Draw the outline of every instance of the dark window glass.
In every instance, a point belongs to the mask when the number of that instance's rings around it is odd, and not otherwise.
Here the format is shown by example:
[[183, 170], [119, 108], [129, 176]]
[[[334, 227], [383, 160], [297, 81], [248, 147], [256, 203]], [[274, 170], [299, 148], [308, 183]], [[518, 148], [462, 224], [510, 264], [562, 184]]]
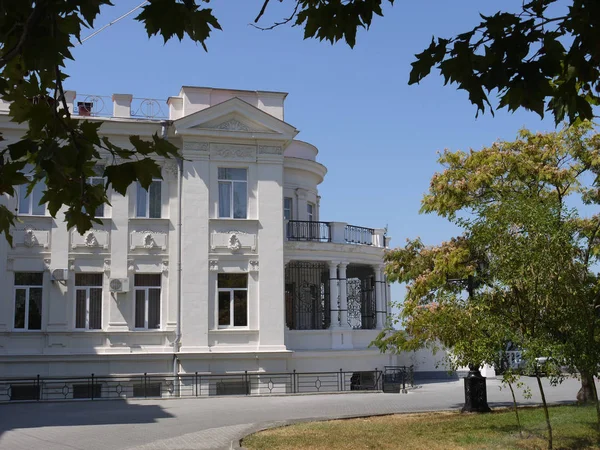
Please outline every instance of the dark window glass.
[[148, 328], [152, 329], [156, 329], [160, 327], [160, 289], [148, 289]]
[[145, 290], [136, 290], [135, 293], [135, 328], [145, 328]]
[[247, 288], [247, 274], [224, 273], [220, 273], [218, 276], [218, 288]]
[[161, 287], [161, 274], [135, 274], [134, 278], [134, 282], [135, 286], [140, 287]]
[[77, 273], [75, 276], [75, 285], [80, 287], [89, 286], [102, 286], [103, 282], [103, 274], [99, 273]]
[[148, 193], [149, 199], [149, 218], [161, 218], [161, 195], [162, 181], [154, 181], [150, 184]]
[[89, 314], [89, 329], [101, 329], [102, 327], [102, 289], [94, 288], [90, 288]]
[[43, 272], [15, 272], [15, 286], [43, 286]]
[[234, 298], [234, 326], [247, 326], [247, 291], [243, 290], [233, 292]]
[[230, 326], [230, 292], [219, 292], [219, 321], [218, 326]]
[[75, 323], [76, 321], [75, 328], [86, 328], [86, 290], [76, 290], [76, 316]]
[[28, 325], [28, 329], [33, 330], [41, 330], [41, 322], [42, 300], [42, 288], [29, 288], [29, 310]]
[[15, 317], [14, 328], [19, 329], [25, 328], [25, 317], [26, 301], [26, 297], [27, 289], [16, 289], [15, 296]]
[[218, 168], [218, 180], [226, 180], [247, 181], [247, 169], [243, 168]]

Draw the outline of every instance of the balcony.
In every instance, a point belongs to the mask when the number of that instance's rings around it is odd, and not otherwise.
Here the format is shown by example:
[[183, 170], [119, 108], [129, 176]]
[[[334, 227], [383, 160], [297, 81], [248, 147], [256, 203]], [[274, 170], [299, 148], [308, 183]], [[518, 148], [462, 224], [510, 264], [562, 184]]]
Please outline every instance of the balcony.
[[325, 242], [344, 244], [364, 245], [368, 246], [386, 248], [386, 242], [385, 230], [362, 227], [340, 222], [324, 222], [310, 221], [288, 220], [285, 226], [287, 241], [302, 241]]

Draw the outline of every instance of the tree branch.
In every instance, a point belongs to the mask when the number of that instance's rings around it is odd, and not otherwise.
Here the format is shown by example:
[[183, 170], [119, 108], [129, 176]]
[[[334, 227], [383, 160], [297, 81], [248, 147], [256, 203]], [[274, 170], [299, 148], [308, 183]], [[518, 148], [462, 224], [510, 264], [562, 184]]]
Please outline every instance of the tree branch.
[[3, 56], [0, 59], [0, 68], [4, 67], [7, 63], [19, 54], [27, 39], [29, 33], [32, 27], [37, 20], [42, 14], [42, 10], [45, 5], [45, 1], [40, 1], [35, 3], [35, 7], [27, 19], [23, 27], [23, 31], [19, 40], [17, 44]]
[[267, 6], [270, 1], [271, 0], [265, 0], [259, 13], [256, 18], [255, 17], [254, 23], [257, 23], [264, 14]]
[[262, 31], [267, 31], [288, 23], [296, 16], [299, 6], [299, 2], [297, 2], [295, 7], [291, 15], [287, 18], [280, 22], [276, 22], [272, 25], [268, 27], [260, 27], [256, 25], [252, 24], [249, 24], [252, 26]]

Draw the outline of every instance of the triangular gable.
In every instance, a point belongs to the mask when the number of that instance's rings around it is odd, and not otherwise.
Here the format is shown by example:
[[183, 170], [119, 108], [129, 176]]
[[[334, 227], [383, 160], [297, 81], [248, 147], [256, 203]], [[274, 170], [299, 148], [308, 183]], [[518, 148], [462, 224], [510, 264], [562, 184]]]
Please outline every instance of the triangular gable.
[[294, 127], [279, 119], [236, 97], [176, 120], [173, 122], [177, 135], [188, 135], [203, 136], [219, 134], [226, 136], [246, 137], [255, 138], [259, 137], [283, 139], [288, 140], [292, 139], [299, 132]]

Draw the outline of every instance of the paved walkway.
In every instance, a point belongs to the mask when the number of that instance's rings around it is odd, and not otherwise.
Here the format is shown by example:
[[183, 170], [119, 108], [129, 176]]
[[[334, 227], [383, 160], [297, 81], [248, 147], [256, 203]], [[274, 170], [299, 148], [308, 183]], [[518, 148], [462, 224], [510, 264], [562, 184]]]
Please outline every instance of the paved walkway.
[[[74, 449], [87, 450], [124, 449], [149, 450], [228, 449], [243, 436], [266, 425], [291, 420], [314, 419], [451, 409], [462, 407], [463, 397], [462, 381], [424, 384], [406, 394], [360, 393], [265, 397], [232, 397], [164, 400], [108, 401], [75, 401], [71, 402], [0, 404], [0, 450], [28, 450], [33, 449], [56, 450]], [[549, 403], [574, 402], [579, 385], [577, 380], [570, 379], [553, 388], [545, 380], [546, 394]], [[488, 380], [488, 400], [491, 407], [508, 406], [512, 403], [508, 387], [501, 390], [499, 380]], [[527, 401], [520, 395], [520, 401], [525, 404], [540, 403], [540, 398], [535, 379], [525, 379], [532, 388], [533, 397]]]

